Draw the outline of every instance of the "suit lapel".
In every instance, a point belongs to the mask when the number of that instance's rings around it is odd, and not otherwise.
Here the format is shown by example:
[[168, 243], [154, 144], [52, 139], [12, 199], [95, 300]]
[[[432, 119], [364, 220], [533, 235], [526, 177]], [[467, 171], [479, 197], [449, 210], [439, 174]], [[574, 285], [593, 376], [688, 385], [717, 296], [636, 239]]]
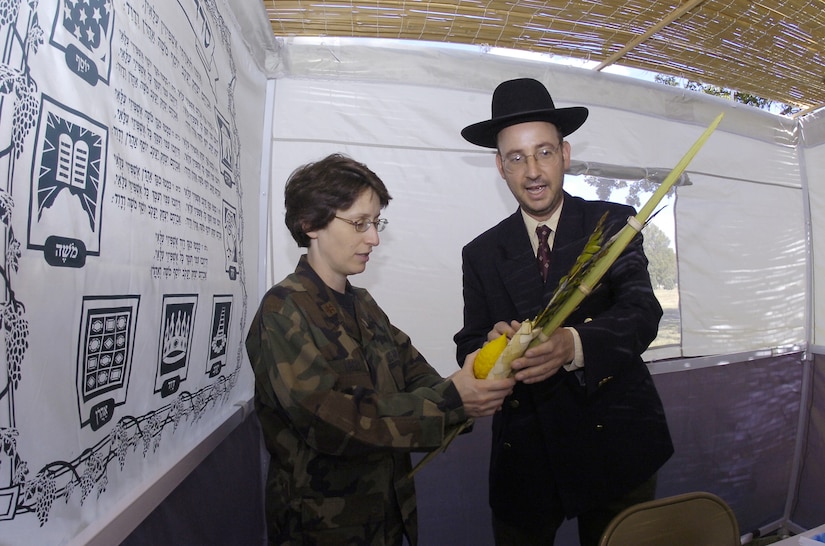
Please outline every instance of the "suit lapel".
[[494, 255], [495, 265], [521, 320], [534, 318], [542, 303], [543, 285], [533, 250], [520, 211], [515, 213], [505, 220], [497, 244], [496, 251]]
[[565, 192], [564, 197], [564, 204], [557, 228], [546, 287], [546, 293], [548, 297], [554, 292], [561, 278], [567, 274], [582, 250], [589, 235], [583, 227], [583, 214], [580, 201], [573, 199]]

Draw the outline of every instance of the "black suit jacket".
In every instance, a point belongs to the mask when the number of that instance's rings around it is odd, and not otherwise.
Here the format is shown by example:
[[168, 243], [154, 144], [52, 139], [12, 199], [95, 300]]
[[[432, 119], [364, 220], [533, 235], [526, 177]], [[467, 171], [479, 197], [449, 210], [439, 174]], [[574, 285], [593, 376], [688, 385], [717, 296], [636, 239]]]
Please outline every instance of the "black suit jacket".
[[[674, 452], [660, 398], [641, 355], [656, 336], [662, 311], [651, 286], [641, 236], [637, 236], [564, 325], [575, 327], [581, 338], [585, 362], [584, 369], [573, 373], [563, 370], [544, 382], [532, 385], [518, 384], [500, 412], [494, 417], [490, 472], [490, 503], [496, 516], [517, 525], [531, 525], [541, 520], [548, 507], [559, 504], [569, 518], [624, 495], [652, 476]], [[565, 193], [547, 282], [543, 284], [520, 210], [467, 244], [463, 250], [464, 326], [455, 336], [459, 364], [467, 354], [480, 347], [496, 322], [532, 319], [547, 302], [562, 276], [569, 271], [601, 216], [607, 211], [609, 233], [617, 232], [636, 211], [628, 206], [601, 201], [586, 201]]]

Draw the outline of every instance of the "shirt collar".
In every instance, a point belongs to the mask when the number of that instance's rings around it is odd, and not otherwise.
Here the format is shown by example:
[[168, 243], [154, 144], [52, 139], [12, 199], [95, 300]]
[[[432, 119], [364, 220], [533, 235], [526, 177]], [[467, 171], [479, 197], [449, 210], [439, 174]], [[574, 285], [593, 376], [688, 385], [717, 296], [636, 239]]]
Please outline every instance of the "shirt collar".
[[538, 244], [538, 238], [536, 232], [536, 228], [540, 225], [546, 225], [552, 230], [548, 240], [549, 245], [552, 250], [560, 216], [563, 205], [563, 201], [560, 205], [547, 220], [540, 222], [529, 215], [521, 208], [520, 211], [528, 233], [534, 254], [537, 252]]

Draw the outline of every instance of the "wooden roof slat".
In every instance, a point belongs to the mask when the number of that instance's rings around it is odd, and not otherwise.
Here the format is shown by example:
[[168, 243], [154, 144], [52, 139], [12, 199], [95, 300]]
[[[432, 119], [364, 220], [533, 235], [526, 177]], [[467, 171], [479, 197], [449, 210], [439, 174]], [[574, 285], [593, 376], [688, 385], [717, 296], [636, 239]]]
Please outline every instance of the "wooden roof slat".
[[679, 76], [797, 106], [800, 110], [825, 104], [825, 0], [560, 0], [552, 3], [544, 0], [458, 0], [453, 2], [420, 0], [263, 0], [275, 36], [386, 37], [508, 48], [598, 61], [597, 70], [614, 63], [657, 73]]

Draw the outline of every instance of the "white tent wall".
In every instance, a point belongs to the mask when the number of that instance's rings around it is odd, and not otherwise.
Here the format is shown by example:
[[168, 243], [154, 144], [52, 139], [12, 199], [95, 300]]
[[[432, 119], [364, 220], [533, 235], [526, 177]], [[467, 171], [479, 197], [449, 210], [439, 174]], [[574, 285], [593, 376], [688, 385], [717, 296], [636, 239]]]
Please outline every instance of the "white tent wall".
[[[811, 231], [815, 234], [825, 234], [825, 220], [821, 213], [825, 208], [825, 115], [820, 115], [807, 118], [802, 125], [803, 129], [804, 144], [803, 153], [806, 179], [811, 211]], [[814, 313], [813, 320], [812, 344], [818, 346], [825, 346], [825, 315], [821, 314], [825, 309], [825, 250], [825, 236], [815, 236], [812, 240], [814, 281], [812, 300], [814, 309], [821, 310], [820, 314]]]
[[[277, 187], [297, 165], [334, 151], [346, 152], [371, 166], [387, 183], [396, 198], [386, 212], [392, 226], [361, 282], [388, 287], [394, 298], [411, 298], [394, 320], [404, 320], [404, 310], [420, 306], [422, 297], [442, 302], [445, 324], [453, 324], [460, 311], [460, 247], [516, 207], [495, 169], [490, 153], [467, 144], [458, 133], [463, 126], [489, 116], [490, 91], [501, 79], [529, 75], [544, 80], [559, 105], [584, 104], [592, 110], [585, 130], [570, 135], [574, 159], [630, 166], [673, 166], [718, 112], [727, 114], [721, 126], [689, 167], [692, 186], [680, 189], [675, 209], [682, 322], [682, 350], [685, 357], [801, 346], [806, 340], [805, 310], [807, 259], [806, 221], [795, 130], [784, 119], [709, 97], [697, 97], [650, 83], [543, 63], [528, 63], [465, 53], [371, 47], [315, 47], [290, 43], [283, 52], [290, 77], [277, 79], [274, 124], [272, 211], [276, 218], [282, 218], [282, 196]], [[275, 224], [270, 257], [290, 257], [272, 260], [272, 282], [290, 271], [299, 252], [279, 222]], [[435, 274], [447, 284], [430, 296], [392, 285], [411, 271], [410, 281]], [[386, 262], [403, 269], [379, 280], [376, 265]], [[450, 217], [449, 234], [438, 229], [435, 217]], [[406, 76], [383, 70], [389, 66], [404, 65]], [[429, 325], [427, 340], [441, 328]], [[441, 354], [430, 357], [440, 363]]]

